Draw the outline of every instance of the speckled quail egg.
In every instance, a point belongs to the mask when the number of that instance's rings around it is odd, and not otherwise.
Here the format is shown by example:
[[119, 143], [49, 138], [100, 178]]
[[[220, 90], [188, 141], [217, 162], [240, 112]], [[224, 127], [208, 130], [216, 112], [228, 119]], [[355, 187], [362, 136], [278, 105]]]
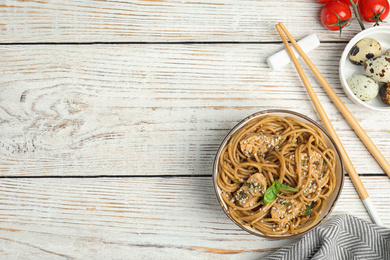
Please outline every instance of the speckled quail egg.
[[377, 40], [370, 38], [363, 38], [354, 45], [351, 49], [349, 53], [349, 58], [351, 62], [357, 65], [363, 65], [365, 61], [366, 61], [371, 58], [381, 56], [382, 52], [382, 49], [380, 44]]
[[390, 105], [390, 83], [387, 84], [381, 87], [379, 93], [383, 102], [386, 104]]
[[389, 49], [385, 51], [383, 55], [386, 56], [390, 56], [390, 49]]
[[380, 57], [375, 57], [367, 60], [364, 64], [364, 66], [365, 74], [373, 79], [377, 81], [386, 83], [390, 82], [390, 56], [382, 56]]
[[360, 100], [364, 101], [368, 101], [373, 99], [377, 96], [379, 91], [379, 87], [376, 81], [365, 75], [352, 75], [347, 81], [348, 84], [351, 90]]

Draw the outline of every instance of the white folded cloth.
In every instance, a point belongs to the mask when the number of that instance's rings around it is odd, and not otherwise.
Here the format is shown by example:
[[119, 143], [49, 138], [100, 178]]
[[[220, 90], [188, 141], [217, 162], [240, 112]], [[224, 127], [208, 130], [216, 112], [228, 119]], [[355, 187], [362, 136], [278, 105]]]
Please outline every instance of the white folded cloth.
[[342, 260], [346, 259], [363, 260], [383, 260], [390, 259], [390, 229], [385, 227], [370, 223], [350, 215], [339, 215], [329, 220], [311, 232], [303, 236], [301, 240], [291, 245], [282, 248], [263, 258], [267, 260], [278, 260], [285, 259], [298, 260], [302, 259], [325, 260]]

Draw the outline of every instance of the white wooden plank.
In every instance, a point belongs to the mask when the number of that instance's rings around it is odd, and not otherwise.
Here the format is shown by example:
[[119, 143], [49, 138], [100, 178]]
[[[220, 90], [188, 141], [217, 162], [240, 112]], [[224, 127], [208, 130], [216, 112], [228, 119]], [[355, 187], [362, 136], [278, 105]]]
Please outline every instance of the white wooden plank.
[[[315, 1], [267, 0], [256, 1], [252, 0], [239, 1], [227, 0], [200, 1], [196, 0], [177, 1], [173, 0], [124, 0], [120, 1], [80, 0], [69, 0], [65, 2], [60, 0], [42, 1], [3, 0], [0, 9], [1, 13], [0, 28], [0, 42], [6, 43], [27, 42], [143, 42], [218, 41], [244, 41], [261, 42], [280, 41], [279, 36], [275, 29], [275, 25], [279, 22], [284, 22], [294, 36], [300, 38], [310, 33], [317, 33], [322, 41], [329, 41], [348, 40], [361, 30], [356, 21], [339, 36], [339, 31], [327, 31], [321, 24], [319, 14], [323, 5]], [[366, 26], [371, 27], [372, 23]]]
[[[57, 175], [61, 176], [124, 175], [167, 175], [210, 174], [212, 162], [219, 144], [230, 128], [247, 115], [261, 110], [273, 108], [294, 110], [319, 120], [296, 72], [292, 65], [276, 72], [269, 69], [265, 61], [268, 55], [283, 47], [279, 44], [255, 45], [250, 44], [150, 45], [68, 45], [0, 46], [0, 151], [2, 155], [0, 170], [3, 176], [42, 176]], [[390, 128], [387, 113], [370, 111], [352, 104], [342, 92], [335, 64], [340, 56], [342, 44], [333, 43], [323, 45], [309, 55], [328, 80], [385, 156], [390, 160]], [[324, 106], [359, 173], [384, 173], [341, 116], [329, 99], [310, 74], [308, 74], [319, 97]]]
[[[281, 246], [289, 244], [298, 240], [286, 240], [280, 241], [263, 239], [249, 234], [239, 228], [227, 218], [220, 207], [216, 198], [210, 177], [198, 178], [25, 178], [0, 179], [0, 252], [2, 256], [12, 256], [11, 258], [58, 259], [62, 258], [83, 259], [118, 259], [129, 258], [136, 259], [147, 258], [170, 259], [256, 259]], [[390, 186], [390, 180], [386, 177], [364, 177], [363, 181], [386, 227], [390, 227], [390, 206], [389, 202], [390, 190], [382, 188]], [[348, 177], [342, 194], [332, 216], [347, 213], [368, 221], [370, 220]]]

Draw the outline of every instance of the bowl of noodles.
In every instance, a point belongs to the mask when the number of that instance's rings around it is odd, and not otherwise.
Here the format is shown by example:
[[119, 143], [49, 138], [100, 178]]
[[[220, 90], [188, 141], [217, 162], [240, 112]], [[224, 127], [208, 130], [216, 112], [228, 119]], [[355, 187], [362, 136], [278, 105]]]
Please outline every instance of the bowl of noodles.
[[344, 181], [344, 168], [340, 153], [333, 140], [323, 127], [310, 118], [296, 112], [285, 110], [267, 110], [250, 115], [237, 124], [225, 137], [219, 148], [214, 161], [213, 170], [213, 181], [216, 194], [222, 208], [228, 217], [236, 224], [244, 230], [257, 236], [269, 238], [290, 238], [305, 234], [324, 222], [335, 206], [342, 189]]

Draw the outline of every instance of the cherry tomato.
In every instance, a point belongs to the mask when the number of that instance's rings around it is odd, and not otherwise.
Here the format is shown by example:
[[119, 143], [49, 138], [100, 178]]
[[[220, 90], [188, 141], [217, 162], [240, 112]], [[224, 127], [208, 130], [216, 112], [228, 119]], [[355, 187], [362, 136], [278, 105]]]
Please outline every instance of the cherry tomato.
[[346, 26], [349, 25], [351, 18], [351, 11], [349, 6], [345, 3], [341, 1], [337, 0], [336, 1], [332, 1], [328, 3], [322, 8], [321, 13], [321, 21], [324, 27], [330, 30], [339, 30], [341, 33], [341, 29]]
[[[327, 3], [335, 0], [315, 0], [318, 2], [323, 3]], [[343, 2], [344, 2], [350, 6], [351, 6], [351, 4], [350, 0], [339, 0]], [[353, 1], [356, 5], [356, 2], [359, 0], [353, 0]]]
[[369, 22], [376, 23], [376, 25], [378, 25], [380, 21], [381, 22], [388, 16], [389, 12], [389, 4], [388, 0], [359, 0], [358, 9], [358, 11], [361, 17], [364, 21]]

